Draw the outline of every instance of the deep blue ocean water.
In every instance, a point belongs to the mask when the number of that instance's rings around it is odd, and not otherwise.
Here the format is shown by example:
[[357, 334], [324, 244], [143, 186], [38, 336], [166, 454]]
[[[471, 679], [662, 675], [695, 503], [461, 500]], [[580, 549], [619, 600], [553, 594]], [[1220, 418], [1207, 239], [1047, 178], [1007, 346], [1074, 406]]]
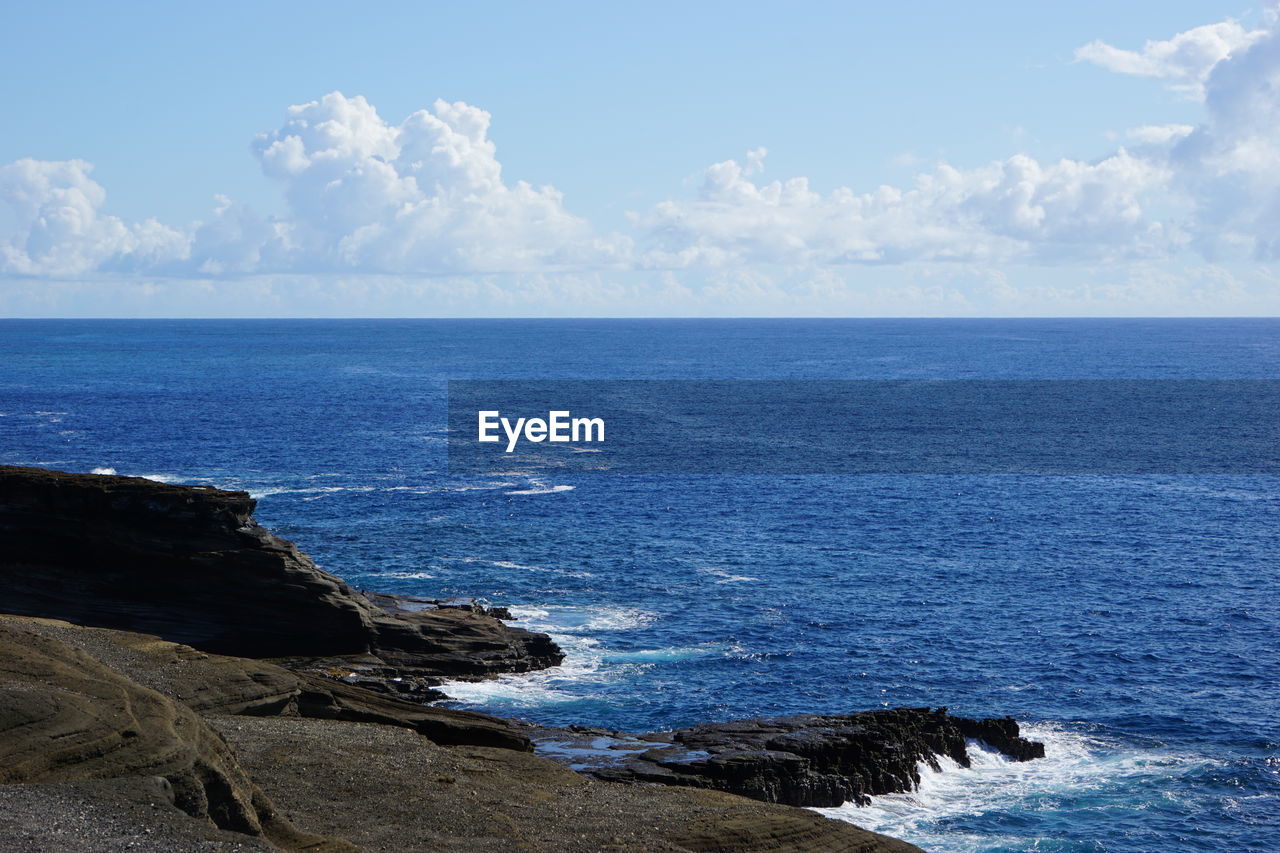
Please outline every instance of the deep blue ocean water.
[[966, 715], [1013, 715], [1049, 746], [1046, 760], [1015, 765], [983, 752], [973, 768], [926, 772], [921, 791], [830, 811], [937, 851], [1277, 851], [1280, 837], [1280, 480], [1263, 475], [1163, 476], [594, 476], [519, 470], [464, 476], [445, 471], [444, 394], [447, 379], [1280, 379], [1280, 320], [905, 320], [547, 321], [0, 321], [0, 461], [246, 489], [259, 498], [258, 518], [359, 588], [412, 594], [475, 596], [514, 608], [526, 625], [555, 633], [570, 654], [560, 669], [448, 689], [463, 705], [551, 724], [583, 723], [646, 731], [714, 719], [906, 705], [943, 705]]

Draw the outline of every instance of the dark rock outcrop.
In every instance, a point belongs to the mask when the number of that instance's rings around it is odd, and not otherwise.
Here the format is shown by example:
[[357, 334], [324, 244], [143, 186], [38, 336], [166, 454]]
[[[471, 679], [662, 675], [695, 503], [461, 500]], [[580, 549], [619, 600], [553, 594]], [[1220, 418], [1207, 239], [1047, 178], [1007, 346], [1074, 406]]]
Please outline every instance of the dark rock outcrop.
[[[801, 806], [836, 806], [851, 801], [864, 804], [871, 795], [912, 791], [920, 784], [918, 765], [923, 762], [938, 770], [938, 756], [945, 756], [966, 767], [970, 762], [965, 739], [978, 739], [1017, 762], [1044, 756], [1044, 745], [1020, 737], [1017, 723], [1010, 718], [978, 720], [950, 716], [945, 709], [901, 708], [840, 715], [807, 715], [700, 725], [671, 732], [631, 735], [583, 730], [543, 730], [536, 735], [553, 753], [559, 743], [562, 752], [573, 755], [581, 768], [604, 780], [682, 785], [727, 791], [759, 800]], [[595, 764], [571, 743], [579, 738], [599, 739], [603, 734], [611, 749]]]
[[386, 664], [418, 675], [473, 676], [540, 669], [558, 664], [564, 656], [546, 635], [507, 626], [487, 612], [456, 608], [388, 612], [321, 569], [291, 543], [269, 533], [252, 519], [255, 502], [247, 493], [159, 483], [140, 478], [75, 474], [31, 468], [0, 467], [0, 611], [153, 634], [211, 652], [250, 657], [311, 657], [370, 654]]

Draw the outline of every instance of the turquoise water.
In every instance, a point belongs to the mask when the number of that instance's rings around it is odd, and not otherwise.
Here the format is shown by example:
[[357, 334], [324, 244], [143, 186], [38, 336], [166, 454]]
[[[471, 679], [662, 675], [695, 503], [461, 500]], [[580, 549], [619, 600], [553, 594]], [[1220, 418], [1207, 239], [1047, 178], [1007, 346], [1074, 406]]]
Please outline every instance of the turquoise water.
[[462, 705], [554, 724], [575, 722], [646, 731], [711, 719], [903, 705], [944, 705], [967, 715], [1013, 715], [1049, 746], [1047, 760], [1017, 766], [983, 753], [973, 768], [927, 773], [921, 791], [835, 812], [939, 851], [1272, 851], [1280, 848], [1280, 490], [1275, 476], [928, 475], [612, 476], [519, 469], [464, 475], [445, 471], [444, 384], [447, 379], [1007, 379], [1251, 379], [1280, 377], [1280, 322], [1268, 320], [793, 321], [0, 321], [0, 463], [107, 471], [248, 490], [260, 499], [258, 518], [360, 588], [428, 595], [469, 595], [512, 606], [525, 624], [554, 633], [570, 654], [560, 669], [448, 689]]

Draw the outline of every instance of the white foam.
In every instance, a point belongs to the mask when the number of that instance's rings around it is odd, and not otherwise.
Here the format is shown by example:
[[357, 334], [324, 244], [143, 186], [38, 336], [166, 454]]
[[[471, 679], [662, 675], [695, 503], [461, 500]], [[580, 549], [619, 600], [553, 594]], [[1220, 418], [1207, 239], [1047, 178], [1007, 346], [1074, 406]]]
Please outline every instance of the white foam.
[[250, 496], [256, 499], [283, 494], [294, 494], [303, 495], [303, 500], [316, 500], [332, 494], [344, 492], [356, 492], [360, 493], [374, 491], [376, 487], [372, 486], [352, 486], [346, 487], [330, 486], [328, 487], [265, 487], [249, 490]]
[[588, 578], [593, 576], [591, 572], [552, 568], [547, 568], [529, 565], [525, 565], [509, 561], [501, 560], [494, 561], [485, 561], [497, 567], [544, 573], [549, 573], [581, 578]]
[[650, 624], [658, 615], [650, 611], [624, 607], [556, 605], [546, 605], [541, 607], [510, 607], [512, 614], [537, 630], [553, 634], [573, 634], [631, 630]]
[[814, 811], [929, 848], [967, 853], [996, 848], [1033, 849], [1035, 839], [1011, 836], [967, 835], [954, 829], [983, 815], [1039, 810], [1087, 789], [1092, 794], [1113, 787], [1119, 797], [1141, 785], [1143, 780], [1177, 775], [1210, 762], [1201, 756], [1131, 749], [1052, 724], [1023, 725], [1023, 736], [1045, 743], [1046, 758], [1017, 763], [975, 742], [969, 742], [970, 768], [964, 768], [946, 757], [938, 758], [943, 771], [937, 773], [922, 762], [919, 768], [921, 783], [915, 792], [875, 796], [869, 806], [861, 807], [851, 804]]
[[607, 651], [602, 653], [603, 660], [610, 662], [632, 662], [641, 663], [678, 661], [710, 657], [724, 654], [726, 650], [725, 644], [712, 642], [695, 645], [630, 651]]
[[506, 492], [507, 495], [538, 495], [559, 493], [575, 489], [576, 487], [572, 485], [555, 485], [553, 486], [536, 486], [531, 488], [511, 491]]
[[437, 576], [423, 571], [399, 571], [380, 574], [376, 576], [382, 578], [407, 579], [430, 579]]
[[753, 576], [739, 575], [723, 569], [707, 567], [698, 569], [699, 573], [721, 578], [714, 583], [758, 582], [759, 578]]
[[594, 576], [591, 572], [554, 568], [548, 568], [522, 564], [505, 560], [490, 560], [472, 556], [460, 557], [451, 557], [445, 556], [440, 559], [469, 563], [480, 563], [502, 568], [541, 573], [548, 573], [580, 578], [589, 578]]
[[453, 700], [473, 705], [500, 705], [508, 707], [535, 707], [569, 703], [579, 701], [582, 697], [556, 689], [547, 681], [540, 684], [528, 677], [501, 676], [496, 679], [476, 682], [452, 681], [440, 685], [439, 689]]
[[[609, 631], [623, 631], [643, 626], [654, 620], [657, 614], [632, 608], [550, 605], [542, 607], [514, 606], [509, 608], [522, 627], [549, 634], [565, 653], [565, 661], [559, 666], [530, 673], [502, 675], [482, 682], [448, 681], [438, 688], [455, 700], [475, 705], [498, 705], [506, 707], [527, 707], [578, 702], [595, 698], [593, 693], [583, 690], [583, 684], [613, 681], [626, 675], [625, 665], [610, 667], [604, 665], [609, 655], [590, 634]], [[573, 691], [565, 689], [571, 682], [574, 686]]]
[[[560, 666], [529, 673], [500, 675], [496, 678], [479, 682], [459, 681], [447, 681], [438, 687], [453, 700], [476, 705], [500, 705], [508, 707], [528, 707], [571, 703], [591, 698], [591, 694], [580, 692], [580, 683], [595, 680], [610, 680], [610, 676], [601, 672], [601, 655], [596, 651], [597, 641], [591, 638], [552, 635], [567, 657]], [[579, 684], [579, 691], [571, 692], [561, 689], [570, 682]]]
[[161, 474], [141, 474], [140, 477], [156, 482], [165, 483], [177, 483], [183, 479], [176, 476]]
[[101, 475], [117, 475], [117, 470], [112, 467], [96, 467], [91, 470], [90, 474]]
[[448, 488], [447, 491], [456, 492], [484, 491], [502, 488], [508, 488], [517, 484], [513, 481], [501, 481], [497, 482], [482, 484], [472, 484], [456, 486]]

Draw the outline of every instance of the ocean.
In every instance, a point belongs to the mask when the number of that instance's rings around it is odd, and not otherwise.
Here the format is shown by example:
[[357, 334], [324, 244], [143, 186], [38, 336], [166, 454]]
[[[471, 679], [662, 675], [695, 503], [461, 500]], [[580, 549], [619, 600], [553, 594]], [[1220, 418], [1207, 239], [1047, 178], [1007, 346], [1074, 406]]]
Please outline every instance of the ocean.
[[925, 771], [920, 791], [822, 811], [939, 851], [1111, 851], [1276, 851], [1280, 839], [1280, 477], [1263, 473], [1198, 474], [642, 473], [625, 475], [518, 465], [469, 472], [447, 466], [446, 391], [449, 380], [858, 380], [1280, 380], [1280, 319], [1047, 320], [694, 320], [0, 321], [0, 463], [107, 472], [246, 490], [259, 500], [258, 520], [360, 589], [430, 596], [467, 596], [510, 607], [522, 625], [552, 633], [569, 654], [559, 669], [446, 688], [458, 705], [553, 725], [580, 723], [640, 732], [752, 716], [929, 705], [969, 716], [1013, 716], [1048, 748], [1045, 760], [1015, 765], [982, 750], [972, 767]]

